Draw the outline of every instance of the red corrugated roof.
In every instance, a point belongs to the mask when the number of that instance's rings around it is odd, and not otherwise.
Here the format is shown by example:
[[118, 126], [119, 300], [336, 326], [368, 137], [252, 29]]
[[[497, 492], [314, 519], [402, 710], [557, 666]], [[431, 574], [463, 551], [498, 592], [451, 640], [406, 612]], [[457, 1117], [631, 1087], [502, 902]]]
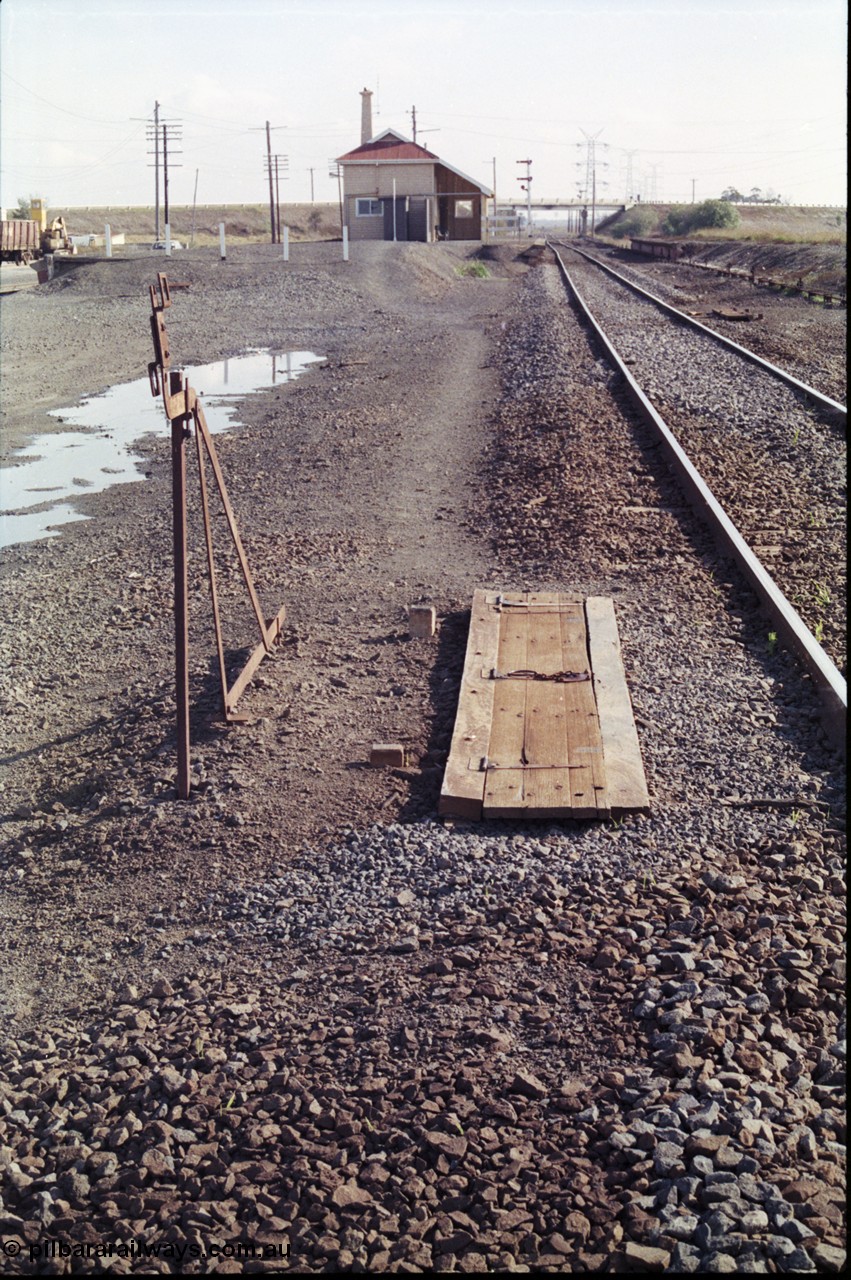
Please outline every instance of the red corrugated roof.
[[395, 141], [391, 139], [381, 139], [362, 145], [338, 158], [340, 162], [346, 162], [359, 160], [372, 161], [439, 160], [437, 155], [410, 141]]

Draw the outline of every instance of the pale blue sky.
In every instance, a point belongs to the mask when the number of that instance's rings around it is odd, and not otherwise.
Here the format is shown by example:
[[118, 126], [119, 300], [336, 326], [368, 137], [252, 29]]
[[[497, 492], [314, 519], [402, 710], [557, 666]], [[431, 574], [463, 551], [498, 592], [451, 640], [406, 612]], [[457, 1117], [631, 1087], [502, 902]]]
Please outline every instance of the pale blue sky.
[[688, 201], [719, 195], [726, 186], [771, 188], [794, 203], [845, 204], [846, 10], [838, 0], [620, 0], [508, 3], [503, 0], [310, 0], [143, 0], [2, 0], [0, 7], [0, 197], [9, 206], [21, 196], [44, 194], [53, 206], [153, 204], [153, 169], [149, 168], [144, 120], [159, 100], [163, 117], [182, 124], [182, 155], [173, 155], [169, 192], [173, 204], [191, 204], [197, 169], [199, 203], [257, 202], [266, 198], [264, 121], [277, 125], [272, 149], [290, 161], [281, 201], [310, 199], [311, 169], [316, 200], [337, 199], [327, 162], [360, 142], [360, 89], [374, 90], [375, 132], [391, 127], [411, 136], [411, 107], [417, 107], [418, 140], [460, 170], [490, 186], [496, 161], [497, 194], [520, 197], [520, 159], [532, 158], [533, 198], [573, 196], [584, 174], [583, 134], [599, 135], [598, 195], [623, 199], [631, 155], [633, 195]]

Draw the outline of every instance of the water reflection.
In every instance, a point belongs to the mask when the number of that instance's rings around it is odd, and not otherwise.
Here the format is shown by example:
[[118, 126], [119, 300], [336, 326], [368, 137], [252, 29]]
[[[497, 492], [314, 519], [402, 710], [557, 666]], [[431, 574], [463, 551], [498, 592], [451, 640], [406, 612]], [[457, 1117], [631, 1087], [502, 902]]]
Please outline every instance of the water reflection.
[[[72, 429], [38, 437], [13, 455], [11, 463], [0, 469], [0, 547], [55, 536], [54, 526], [85, 517], [68, 504], [69, 499], [140, 479], [139, 467], [144, 461], [132, 447], [145, 434], [168, 430], [160, 399], [152, 397], [147, 376], [84, 400], [80, 406], [51, 414]], [[211, 432], [218, 433], [238, 424], [236, 401], [251, 393], [293, 380], [312, 364], [321, 363], [324, 358], [307, 351], [271, 352], [266, 349], [186, 370], [192, 386], [203, 396], [205, 416]]]

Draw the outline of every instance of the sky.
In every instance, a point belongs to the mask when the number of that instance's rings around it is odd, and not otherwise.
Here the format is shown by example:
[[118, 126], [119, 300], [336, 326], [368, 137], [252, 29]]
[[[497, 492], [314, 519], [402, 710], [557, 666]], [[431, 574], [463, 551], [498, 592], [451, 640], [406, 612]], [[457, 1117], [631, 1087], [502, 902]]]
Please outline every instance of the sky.
[[215, 204], [258, 203], [268, 199], [265, 123], [271, 123], [271, 150], [278, 158], [281, 203], [337, 200], [332, 160], [360, 143], [361, 89], [372, 89], [374, 133], [391, 128], [410, 138], [415, 107], [418, 142], [504, 199], [526, 200], [520, 183], [530, 159], [533, 200], [575, 198], [586, 180], [592, 140], [598, 200], [651, 199], [686, 202], [720, 196], [730, 185], [747, 195], [755, 188], [794, 204], [846, 204], [846, 9], [840, 0], [576, 0], [512, 3], [504, 0], [143, 0], [2, 0], [0, 7], [0, 204], [16, 208], [19, 199], [42, 195], [52, 207], [154, 205], [154, 167], [148, 137], [156, 102], [169, 130], [169, 194], [172, 205]]

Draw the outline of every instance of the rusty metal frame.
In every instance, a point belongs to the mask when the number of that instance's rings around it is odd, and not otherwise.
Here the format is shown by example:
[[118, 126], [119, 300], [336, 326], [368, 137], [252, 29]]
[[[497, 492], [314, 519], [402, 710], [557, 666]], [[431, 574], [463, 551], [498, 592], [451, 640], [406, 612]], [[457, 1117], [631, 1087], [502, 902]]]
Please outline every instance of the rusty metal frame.
[[[222, 714], [229, 723], [248, 719], [236, 713], [236, 705], [263, 658], [271, 653], [279, 640], [286, 613], [284, 605], [270, 621], [265, 620], [201, 401], [182, 373], [172, 369], [164, 312], [172, 305], [171, 290], [166, 274], [158, 273], [156, 286], [149, 286], [154, 360], [147, 366], [152, 395], [162, 397], [164, 410], [171, 426], [176, 700], [177, 722], [177, 789], [179, 798], [187, 799], [190, 791], [190, 769], [187, 513], [186, 490], [186, 441], [195, 431], [202, 516], [221, 689]], [[218, 595], [206, 468], [210, 465], [261, 637], [232, 685], [228, 684]]]

